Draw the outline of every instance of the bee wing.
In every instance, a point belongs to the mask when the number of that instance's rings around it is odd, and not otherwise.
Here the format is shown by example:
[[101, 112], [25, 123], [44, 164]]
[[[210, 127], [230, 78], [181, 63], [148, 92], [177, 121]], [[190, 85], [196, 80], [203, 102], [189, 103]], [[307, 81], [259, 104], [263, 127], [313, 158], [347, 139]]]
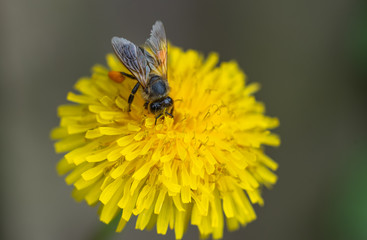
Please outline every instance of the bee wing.
[[164, 77], [166, 80], [167, 72], [167, 43], [165, 31], [162, 21], [156, 21], [152, 28], [150, 36], [145, 43], [144, 48], [144, 53], [147, 57], [148, 64], [152, 72], [154, 72], [159, 75]]
[[145, 88], [147, 87], [149, 73], [150, 71], [146, 58], [144, 54], [136, 45], [125, 39], [117, 37], [113, 37], [111, 41], [114, 50], [116, 54], [120, 60], [131, 72], [137, 79], [141, 85]]

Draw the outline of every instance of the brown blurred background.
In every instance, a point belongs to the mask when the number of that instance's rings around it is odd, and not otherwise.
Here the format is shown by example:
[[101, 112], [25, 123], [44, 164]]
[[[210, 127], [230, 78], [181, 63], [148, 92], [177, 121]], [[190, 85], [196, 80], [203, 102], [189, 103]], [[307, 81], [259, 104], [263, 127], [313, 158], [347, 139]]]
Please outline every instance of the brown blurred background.
[[[261, 83], [263, 89], [255, 96], [266, 103], [268, 115], [280, 117], [281, 126], [275, 131], [281, 135], [283, 145], [276, 149], [267, 148], [267, 153], [279, 163], [279, 181], [271, 191], [264, 189], [265, 207], [255, 207], [259, 219], [238, 231], [224, 234], [225, 239], [367, 239], [367, 139], [366, 135], [367, 45], [367, 1], [348, 0], [214, 1], [111, 1], [96, 1], [0, 0], [0, 7], [1, 115], [0, 119], [1, 141], [0, 183], [1, 191], [1, 239], [99, 239], [107, 229], [99, 222], [95, 208], [90, 208], [84, 203], [77, 203], [70, 197], [71, 189], [55, 171], [55, 166], [60, 157], [55, 154], [49, 134], [51, 128], [58, 125], [56, 107], [66, 102], [66, 95], [79, 77], [89, 75], [91, 66], [97, 63], [105, 64], [105, 54], [112, 51], [110, 40], [112, 36], [123, 36], [136, 43], [143, 43], [156, 19], [164, 21], [169, 41], [185, 49], [194, 48], [206, 54], [212, 51], [219, 52], [222, 61], [236, 59], [248, 76], [248, 80]], [[168, 239], [155, 234], [155, 229], [151, 232], [135, 230], [131, 222], [123, 233], [114, 235], [111, 239]], [[198, 231], [192, 226], [183, 239], [198, 239]], [[170, 232], [167, 237], [173, 238], [174, 234]]]

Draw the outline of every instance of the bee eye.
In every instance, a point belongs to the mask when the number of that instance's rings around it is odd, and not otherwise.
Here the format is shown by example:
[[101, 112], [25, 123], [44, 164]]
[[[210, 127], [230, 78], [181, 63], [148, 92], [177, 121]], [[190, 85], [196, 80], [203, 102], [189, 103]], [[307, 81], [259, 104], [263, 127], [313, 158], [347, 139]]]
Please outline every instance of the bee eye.
[[163, 104], [167, 107], [172, 105], [173, 104], [173, 100], [169, 97], [166, 97], [163, 102]]

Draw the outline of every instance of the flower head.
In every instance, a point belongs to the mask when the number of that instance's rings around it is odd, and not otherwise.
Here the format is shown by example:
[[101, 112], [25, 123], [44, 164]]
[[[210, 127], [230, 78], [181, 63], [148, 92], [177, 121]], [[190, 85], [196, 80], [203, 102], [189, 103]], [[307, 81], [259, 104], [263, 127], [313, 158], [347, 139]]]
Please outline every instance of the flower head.
[[262, 186], [270, 187], [278, 179], [271, 170], [276, 170], [277, 164], [263, 153], [263, 145], [278, 146], [280, 142], [278, 137], [267, 130], [278, 126], [278, 119], [264, 116], [264, 105], [256, 101], [252, 94], [258, 90], [259, 84], [245, 85], [245, 76], [235, 62], [225, 62], [218, 65], [218, 55], [210, 54], [206, 60], [196, 51], [190, 50], [185, 52], [176, 47], [169, 46], [168, 54], [168, 79], [171, 89], [170, 95], [175, 102], [174, 119], [166, 115], [155, 124], [155, 116], [151, 114], [143, 107], [144, 101], [140, 94], [136, 95], [129, 113], [127, 99], [136, 81], [128, 79], [119, 84], [109, 79], [108, 71], [127, 71], [113, 54], [107, 55], [108, 68], [99, 65], [95, 66], [91, 77], [81, 78], [74, 87], [80, 94], [70, 92], [66, 98], [75, 105], [63, 105], [58, 108], [58, 114], [61, 119], [60, 126], [52, 131], [51, 137], [58, 140], [55, 144], [56, 152], [67, 152], [57, 167], [59, 174], [67, 174], [66, 183], [74, 185], [73, 195], [76, 200], [84, 200], [90, 205], [99, 204], [100, 221], [108, 223], [117, 216], [121, 216], [117, 231], [121, 231], [133, 214], [137, 215], [136, 228], [143, 230], [156, 226], [158, 234], [165, 234], [168, 226], [175, 231], [176, 239], [181, 239], [189, 222], [198, 226], [201, 236], [206, 237], [212, 234], [214, 239], [222, 238], [225, 221], [229, 230], [233, 230], [254, 220], [256, 216], [252, 204], [263, 204], [261, 193]]

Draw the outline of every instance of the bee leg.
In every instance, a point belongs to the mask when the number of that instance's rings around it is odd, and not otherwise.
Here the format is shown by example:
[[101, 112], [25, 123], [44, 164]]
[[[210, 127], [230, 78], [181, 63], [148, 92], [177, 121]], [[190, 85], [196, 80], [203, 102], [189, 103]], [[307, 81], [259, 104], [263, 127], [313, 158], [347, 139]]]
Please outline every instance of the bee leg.
[[170, 112], [170, 116], [174, 117], [172, 115], [174, 110], [174, 106], [172, 106], [172, 108]]
[[[171, 117], [173, 118], [173, 117], [172, 113], [168, 113], [167, 110], [165, 113]], [[171, 112], [172, 112], [172, 111], [171, 110]]]
[[134, 95], [137, 91], [140, 85], [139, 81], [134, 87], [132, 90], [130, 95], [128, 99], [128, 104], [129, 104], [128, 108], [128, 112], [132, 111], [131, 110], [131, 103], [132, 103], [134, 99]]
[[144, 108], [147, 109], [148, 109], [149, 103], [149, 101], [146, 101], [144, 104]]
[[132, 79], [135, 79], [136, 81], [136, 77], [130, 74], [124, 72], [120, 72], [121, 74]]
[[155, 126], [157, 122], [157, 121], [163, 114], [162, 113], [158, 115], [155, 119]]

